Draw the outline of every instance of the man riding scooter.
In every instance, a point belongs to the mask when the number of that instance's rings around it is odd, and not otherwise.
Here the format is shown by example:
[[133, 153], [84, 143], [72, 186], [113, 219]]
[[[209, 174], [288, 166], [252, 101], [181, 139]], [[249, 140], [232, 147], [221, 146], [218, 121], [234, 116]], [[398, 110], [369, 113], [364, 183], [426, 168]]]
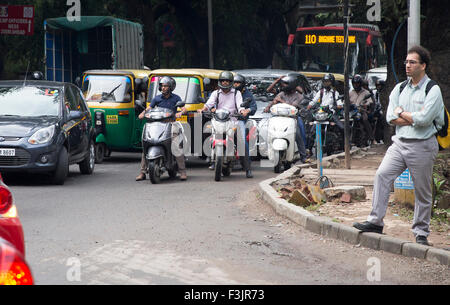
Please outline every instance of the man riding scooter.
[[[157, 107], [170, 109], [175, 113], [177, 112], [177, 108], [176, 104], [181, 100], [180, 96], [172, 93], [175, 88], [176, 84], [175, 80], [171, 77], [165, 76], [161, 78], [159, 85], [162, 94], [155, 96], [152, 100], [149, 106], [143, 112], [139, 114], [138, 118], [142, 120], [146, 112], [153, 108]], [[185, 163], [185, 159], [182, 149], [180, 154], [182, 155], [176, 156], [176, 160], [178, 168], [180, 175], [180, 180], [185, 181], [187, 178]], [[146, 162], [145, 154], [143, 151], [141, 159], [141, 173], [136, 177], [136, 181], [146, 180], [147, 163]], [[177, 118], [185, 114], [187, 111], [183, 106], [180, 113], [175, 114]]]
[[[228, 71], [224, 71], [219, 75], [219, 79], [218, 83], [219, 89], [214, 91], [211, 95], [206, 103], [203, 108], [198, 110], [199, 113], [209, 110], [213, 112], [217, 110], [224, 109], [228, 110], [232, 115], [238, 113], [238, 112], [243, 115], [247, 111], [241, 105], [243, 101], [241, 92], [233, 88], [234, 76], [232, 72]], [[238, 139], [238, 143], [245, 143], [245, 129], [244, 127], [244, 133], [238, 133], [238, 137], [242, 139]], [[246, 174], [247, 178], [253, 178], [250, 168], [246, 168]], [[232, 121], [237, 121], [236, 117], [232, 116]], [[214, 164], [213, 163], [209, 169], [214, 169]]]
[[234, 78], [234, 83], [233, 85], [235, 89], [241, 92], [244, 101], [249, 100], [249, 108], [244, 110], [241, 112], [243, 119], [239, 121], [239, 126], [240, 132], [244, 137], [246, 139], [245, 144], [245, 155], [243, 165], [244, 170], [246, 170], [248, 179], [253, 177], [251, 170], [251, 164], [250, 155], [249, 142], [247, 138], [247, 128], [246, 124], [250, 115], [254, 115], [257, 110], [257, 105], [253, 95], [246, 87], [246, 80], [244, 76], [240, 74], [236, 74]]
[[[264, 110], [264, 112], [269, 112], [271, 107], [272, 106], [278, 103], [285, 103], [293, 106], [299, 109], [301, 107], [301, 103], [304, 97], [296, 91], [297, 83], [297, 78], [293, 75], [287, 75], [281, 79], [281, 87], [282, 91], [274, 98]], [[295, 139], [300, 156], [301, 163], [306, 163], [306, 153], [305, 144], [302, 137], [301, 133], [300, 124], [303, 125], [303, 123], [300, 117], [297, 117], [298, 122], [296, 130]]]

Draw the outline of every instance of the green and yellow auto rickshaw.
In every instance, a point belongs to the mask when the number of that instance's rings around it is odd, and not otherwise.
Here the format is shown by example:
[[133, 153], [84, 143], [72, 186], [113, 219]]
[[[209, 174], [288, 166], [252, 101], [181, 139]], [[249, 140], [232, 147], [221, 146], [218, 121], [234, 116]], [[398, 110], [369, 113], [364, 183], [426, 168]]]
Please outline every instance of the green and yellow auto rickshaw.
[[203, 142], [209, 135], [203, 132], [203, 122], [202, 115], [197, 113], [197, 109], [202, 109], [209, 96], [218, 86], [218, 82], [219, 76], [222, 70], [204, 69], [185, 68], [181, 69], [159, 69], [151, 71], [149, 79], [147, 106], [155, 96], [162, 93], [159, 90], [159, 81], [164, 76], [169, 76], [175, 79], [176, 83], [176, 87], [173, 93], [179, 95], [184, 102], [188, 113], [177, 120], [181, 122], [184, 126], [188, 125], [191, 133], [187, 135], [191, 154], [195, 156], [204, 157], [203, 148]]
[[144, 108], [147, 95], [147, 90], [150, 70], [88, 70], [83, 73], [81, 87], [86, 100], [91, 112], [96, 133], [96, 162], [101, 163], [105, 157], [109, 157], [112, 151], [139, 151], [142, 149], [141, 144], [141, 139], [144, 122], [137, 117]]

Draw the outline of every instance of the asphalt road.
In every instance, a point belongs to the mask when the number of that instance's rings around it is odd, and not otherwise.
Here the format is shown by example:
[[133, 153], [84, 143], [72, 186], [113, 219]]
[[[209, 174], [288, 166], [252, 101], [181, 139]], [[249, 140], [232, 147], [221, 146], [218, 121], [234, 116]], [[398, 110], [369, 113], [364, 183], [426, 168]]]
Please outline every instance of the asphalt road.
[[[201, 284], [432, 284], [449, 284], [449, 269], [439, 265], [354, 246], [313, 234], [279, 216], [269, 207], [260, 201], [256, 191], [258, 182], [275, 176], [269, 168], [254, 168], [254, 179], [246, 179], [243, 171], [237, 171], [221, 182], [214, 182], [212, 173], [202, 161], [188, 162], [188, 181], [163, 179], [160, 185], [152, 185], [149, 180], [135, 182], [134, 178], [138, 173], [140, 153], [113, 153], [112, 157], [102, 164], [97, 164], [93, 176], [80, 175], [78, 166], [70, 166], [70, 174], [64, 186], [51, 186], [40, 176], [15, 176], [7, 181], [12, 190], [25, 234], [27, 259], [32, 269], [36, 284]], [[372, 267], [379, 267], [379, 271], [373, 273]]]

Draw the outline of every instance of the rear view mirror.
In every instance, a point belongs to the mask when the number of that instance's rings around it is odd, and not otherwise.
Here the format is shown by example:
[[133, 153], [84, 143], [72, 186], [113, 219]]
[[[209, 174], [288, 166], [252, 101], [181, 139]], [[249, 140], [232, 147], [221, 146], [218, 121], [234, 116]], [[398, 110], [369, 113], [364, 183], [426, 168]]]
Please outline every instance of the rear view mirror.
[[177, 107], [181, 108], [185, 106], [185, 102], [181, 101], [180, 101], [176, 103], [176, 107]]
[[210, 85], [211, 81], [210, 79], [205, 77], [203, 80], [204, 87], [205, 86], [206, 86]]
[[80, 111], [73, 110], [72, 112], [71, 110], [68, 116], [68, 120], [70, 121], [71, 120], [77, 120], [82, 118], [83, 117], [83, 113]]
[[75, 81], [74, 82], [77, 87], [81, 88], [81, 81], [80, 77], [76, 77]]

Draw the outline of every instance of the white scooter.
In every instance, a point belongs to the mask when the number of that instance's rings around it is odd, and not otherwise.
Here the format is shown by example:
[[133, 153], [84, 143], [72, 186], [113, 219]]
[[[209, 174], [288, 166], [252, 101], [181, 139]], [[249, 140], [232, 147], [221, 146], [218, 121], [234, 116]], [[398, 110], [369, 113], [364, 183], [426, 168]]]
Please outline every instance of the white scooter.
[[295, 153], [297, 149], [297, 146], [295, 142], [295, 137], [297, 125], [297, 108], [288, 104], [281, 103], [273, 105], [270, 109], [272, 116], [268, 122], [267, 140], [268, 148], [268, 157], [274, 166], [274, 172], [278, 174], [281, 170], [281, 166], [283, 165], [285, 170], [290, 168], [291, 164], [295, 161]]

